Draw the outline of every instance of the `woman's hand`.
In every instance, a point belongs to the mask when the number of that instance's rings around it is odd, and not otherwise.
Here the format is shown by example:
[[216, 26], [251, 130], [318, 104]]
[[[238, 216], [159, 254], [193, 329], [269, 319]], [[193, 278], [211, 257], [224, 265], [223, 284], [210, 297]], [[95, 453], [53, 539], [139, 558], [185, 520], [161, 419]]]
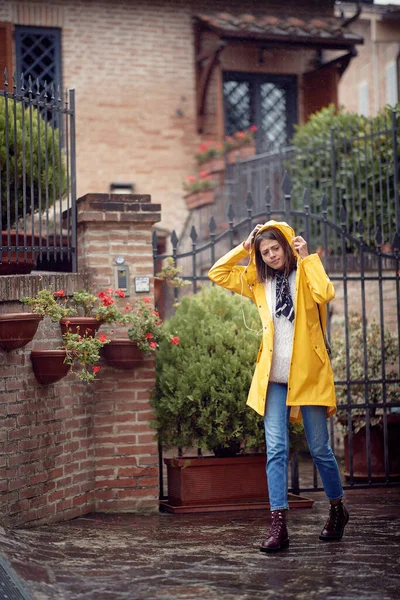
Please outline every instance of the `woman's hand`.
[[257, 224], [251, 232], [245, 242], [243, 242], [243, 247], [248, 251], [250, 251], [252, 246], [254, 242], [255, 237], [259, 230], [263, 225], [261, 224]]
[[300, 257], [304, 259], [305, 258], [309, 255], [307, 243], [304, 239], [304, 238], [300, 236], [297, 236], [293, 238], [293, 246], [294, 250], [298, 253]]

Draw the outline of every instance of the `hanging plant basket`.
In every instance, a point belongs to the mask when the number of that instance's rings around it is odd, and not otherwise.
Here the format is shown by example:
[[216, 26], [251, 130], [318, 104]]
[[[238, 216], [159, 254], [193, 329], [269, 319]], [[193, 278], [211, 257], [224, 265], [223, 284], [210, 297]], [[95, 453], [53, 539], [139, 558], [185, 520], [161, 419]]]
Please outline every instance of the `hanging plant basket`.
[[39, 323], [43, 318], [43, 316], [33, 313], [9, 313], [9, 314], [0, 314], [0, 347], [4, 350], [8, 352], [24, 346], [32, 340], [38, 328]]
[[88, 336], [93, 337], [98, 330], [101, 324], [101, 322], [95, 318], [89, 317], [76, 317], [74, 316], [61, 319], [60, 322], [61, 331], [64, 336], [68, 329], [71, 333], [78, 333], [83, 336], [86, 334]]
[[101, 351], [103, 357], [109, 365], [117, 369], [133, 369], [142, 366], [145, 356], [145, 354], [138, 347], [136, 343], [128, 339], [123, 338], [121, 339], [114, 339], [103, 347]]
[[71, 366], [64, 363], [66, 356], [66, 351], [61, 349], [62, 350], [37, 350], [31, 352], [31, 359], [34, 373], [38, 382], [44, 385], [48, 385], [57, 382], [67, 375], [70, 370]]

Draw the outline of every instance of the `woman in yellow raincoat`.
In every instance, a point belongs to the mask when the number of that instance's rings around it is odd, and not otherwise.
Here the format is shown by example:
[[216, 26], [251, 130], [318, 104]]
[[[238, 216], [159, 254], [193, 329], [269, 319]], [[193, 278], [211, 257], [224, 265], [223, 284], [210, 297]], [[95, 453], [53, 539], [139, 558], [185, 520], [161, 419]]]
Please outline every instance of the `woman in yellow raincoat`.
[[[288, 505], [289, 420], [296, 422], [303, 421], [310, 452], [317, 467], [330, 505], [329, 517], [320, 535], [321, 540], [341, 539], [349, 517], [348, 512], [342, 502], [343, 493], [338, 466], [329, 444], [327, 420], [336, 410], [336, 399], [332, 369], [324, 341], [322, 326], [326, 328], [326, 305], [336, 294], [317, 254], [309, 254], [306, 241], [300, 236], [296, 236], [292, 228], [284, 222], [269, 221], [263, 225], [258, 224], [244, 242], [217, 261], [209, 271], [210, 279], [221, 286], [252, 299], [258, 308], [262, 324], [262, 338], [247, 404], [264, 417], [267, 452], [267, 469], [269, 497], [271, 509], [271, 528], [266, 538], [260, 545], [260, 551], [270, 552], [287, 548], [289, 544], [285, 515]], [[247, 267], [237, 264], [247, 258]]]

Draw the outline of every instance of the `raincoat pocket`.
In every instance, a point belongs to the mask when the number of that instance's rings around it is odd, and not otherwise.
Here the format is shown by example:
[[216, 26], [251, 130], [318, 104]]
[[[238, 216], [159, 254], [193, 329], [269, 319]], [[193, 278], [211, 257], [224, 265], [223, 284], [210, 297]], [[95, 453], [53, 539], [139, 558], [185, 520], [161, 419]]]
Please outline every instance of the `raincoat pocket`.
[[313, 325], [310, 329], [310, 338], [314, 351], [318, 356], [322, 363], [325, 363], [327, 354], [326, 353], [325, 345], [320, 324], [319, 322]]

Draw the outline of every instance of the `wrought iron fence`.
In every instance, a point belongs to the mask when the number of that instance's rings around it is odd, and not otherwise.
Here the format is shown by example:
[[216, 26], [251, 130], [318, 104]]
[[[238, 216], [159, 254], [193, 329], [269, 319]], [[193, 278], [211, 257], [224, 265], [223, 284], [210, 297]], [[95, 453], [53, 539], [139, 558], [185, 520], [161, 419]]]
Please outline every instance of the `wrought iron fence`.
[[[339, 441], [344, 441], [345, 475], [346, 487], [379, 485], [392, 483], [400, 479], [399, 441], [400, 417], [400, 229], [394, 234], [390, 252], [382, 250], [382, 232], [377, 228], [373, 242], [360, 221], [356, 224], [355, 233], [349, 231], [347, 211], [342, 207], [338, 222], [331, 221], [326, 195], [319, 205], [309, 206], [309, 192], [302, 194], [303, 205], [292, 202], [290, 181], [287, 177], [283, 183], [283, 198], [280, 204], [272, 204], [270, 194], [264, 195], [264, 203], [255, 204], [251, 193], [247, 193], [246, 216], [236, 220], [233, 206], [229, 204], [223, 226], [217, 225], [214, 215], [210, 215], [205, 242], [198, 235], [196, 227], [192, 225], [188, 238], [191, 247], [182, 248], [175, 232], [171, 235], [172, 256], [176, 265], [182, 267], [182, 278], [192, 284], [184, 289], [173, 288], [174, 300], [179, 300], [182, 294], [198, 292], [201, 286], [210, 283], [207, 276], [208, 269], [218, 258], [245, 239], [256, 223], [274, 218], [286, 220], [314, 246], [313, 232], [320, 231], [321, 257], [328, 272], [334, 266], [330, 277], [341, 292], [336, 311], [328, 324], [328, 334], [334, 330], [334, 370], [338, 401], [338, 416], [330, 420], [330, 433], [332, 448]], [[292, 460], [292, 492], [322, 489], [314, 466], [312, 481], [304, 483], [301, 477], [301, 466], [296, 457]], [[158, 239], [154, 232], [153, 241], [155, 273], [166, 256], [157, 253]], [[337, 241], [334, 262], [328, 251], [330, 242], [334, 237]], [[348, 251], [349, 246], [353, 248], [358, 261], [352, 261]], [[357, 314], [352, 313], [357, 295]], [[382, 464], [377, 467], [378, 458]]]
[[[375, 247], [375, 232], [380, 230], [384, 247], [389, 249], [400, 226], [400, 210], [399, 197], [400, 105], [394, 110], [389, 110], [374, 119], [355, 120], [342, 129], [331, 128], [327, 139], [316, 142], [311, 141], [303, 146], [291, 147], [261, 153], [225, 166], [225, 184], [216, 189], [214, 205], [201, 207], [192, 212], [190, 218], [196, 227], [199, 238], [206, 239], [208, 232], [200, 226], [209, 218], [211, 211], [219, 223], [226, 223], [227, 208], [231, 205], [236, 218], [240, 221], [247, 216], [246, 196], [251, 193], [255, 212], [261, 212], [269, 202], [272, 212], [281, 205], [285, 192], [280, 186], [284, 173], [288, 171], [292, 184], [293, 207], [301, 207], [304, 200], [312, 212], [317, 214], [322, 198], [326, 197], [328, 219], [339, 227], [345, 211], [345, 221], [348, 232], [357, 235], [357, 225], [360, 219], [364, 226], [364, 239], [366, 244]], [[322, 246], [322, 231], [320, 223], [312, 222], [312, 236], [315, 247]], [[341, 250], [334, 232], [330, 230], [328, 242], [330, 254], [340, 254]], [[346, 251], [354, 252], [357, 247], [349, 246]], [[307, 198], [301, 197], [307, 189]]]
[[0, 274], [29, 272], [36, 264], [39, 270], [77, 271], [76, 208], [75, 99], [74, 90], [70, 90], [62, 97], [60, 89], [45, 85], [41, 88], [38, 79], [34, 82], [29, 78], [26, 86], [23, 74], [18, 82], [14, 75], [12, 87], [5, 69], [4, 78], [4, 89], [0, 91], [0, 221], [2, 236], [0, 251], [1, 259]]

